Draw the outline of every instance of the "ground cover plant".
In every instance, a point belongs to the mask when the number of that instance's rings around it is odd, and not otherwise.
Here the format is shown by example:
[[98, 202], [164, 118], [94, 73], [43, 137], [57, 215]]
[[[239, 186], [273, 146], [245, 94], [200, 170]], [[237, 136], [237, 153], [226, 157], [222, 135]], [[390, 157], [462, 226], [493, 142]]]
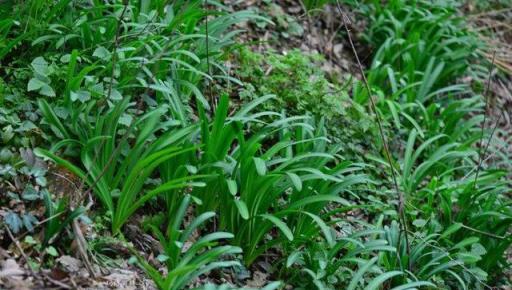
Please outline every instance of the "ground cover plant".
[[0, 2], [0, 202], [0, 288], [27, 289], [65, 288], [216, 289], [486, 289], [511, 285], [512, 204], [509, 165], [494, 161], [497, 128], [503, 117], [491, 115], [493, 105], [511, 77], [498, 68], [479, 32], [469, 27], [466, 11], [499, 12], [512, 7], [502, 0], [492, 5], [460, 1], [243, 1], [125, 0], [101, 1], [46, 0]]

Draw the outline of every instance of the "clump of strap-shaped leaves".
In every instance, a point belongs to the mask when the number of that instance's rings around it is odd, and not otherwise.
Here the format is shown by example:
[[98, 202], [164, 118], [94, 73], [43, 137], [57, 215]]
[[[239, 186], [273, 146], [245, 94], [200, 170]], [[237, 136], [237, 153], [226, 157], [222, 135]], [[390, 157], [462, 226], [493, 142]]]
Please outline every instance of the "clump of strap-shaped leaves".
[[[198, 216], [187, 225], [184, 225], [186, 214], [192, 197], [185, 195], [176, 213], [172, 215], [169, 215], [168, 224], [163, 232], [157, 225], [150, 225], [153, 232], [158, 238], [163, 248], [163, 254], [158, 257], [166, 266], [169, 271], [165, 274], [161, 274], [157, 269], [152, 266], [143, 258], [139, 257], [137, 262], [153, 280], [160, 289], [165, 290], [177, 290], [182, 289], [199, 276], [215, 269], [230, 267], [239, 265], [238, 261], [232, 260], [233, 256], [241, 253], [243, 251], [238, 247], [221, 244], [224, 240], [233, 238], [233, 234], [225, 232], [213, 232], [199, 237], [194, 241], [190, 240], [196, 231], [200, 231], [202, 226], [216, 215], [214, 212], [206, 212]], [[185, 243], [191, 243], [188, 249], [184, 249]], [[222, 260], [223, 257], [227, 258], [231, 256], [231, 260]]]
[[[287, 117], [283, 114], [272, 112], [259, 112], [251, 114], [251, 110], [273, 97], [269, 96], [259, 98], [243, 107], [231, 116], [227, 116], [229, 104], [228, 97], [223, 95], [220, 100], [213, 121], [207, 123], [205, 115], [201, 116], [202, 153], [198, 161], [198, 172], [207, 175], [215, 175], [215, 178], [207, 179], [205, 187], [195, 189], [191, 192], [203, 202], [198, 208], [199, 212], [214, 210], [220, 212], [218, 222], [220, 227], [235, 234], [234, 243], [244, 249], [244, 261], [249, 264], [271, 247], [290, 242], [302, 243], [321, 233], [331, 244], [333, 241], [329, 227], [325, 221], [329, 214], [325, 209], [327, 204], [334, 203], [350, 207], [351, 203], [346, 199], [352, 186], [369, 182], [363, 174], [358, 173], [361, 169], [360, 165], [349, 162], [341, 162], [337, 159], [336, 148], [328, 149], [328, 143], [322, 123], [315, 124], [309, 116], [299, 116]], [[281, 234], [270, 241], [266, 241], [267, 236], [275, 227]], [[251, 134], [245, 134], [245, 128], [250, 126], [252, 130]]]
[[[201, 186], [204, 184], [195, 181], [205, 176], [199, 175], [190, 175], [168, 181], [146, 190], [144, 185], [155, 172], [159, 165], [175, 156], [197, 150], [196, 146], [182, 145], [182, 139], [192, 132], [195, 127], [178, 128], [174, 130], [170, 129], [158, 137], [154, 135], [163, 128], [159, 126], [160, 119], [167, 110], [163, 107], [147, 113], [135, 120], [129, 127], [121, 126], [119, 120], [129, 105], [127, 98], [118, 104], [103, 116], [99, 116], [95, 123], [83, 128], [87, 132], [84, 139], [65, 139], [55, 144], [51, 150], [37, 149], [36, 154], [50, 159], [69, 170], [81, 179], [90, 188], [94, 191], [102, 203], [112, 216], [112, 229], [114, 233], [118, 233], [121, 227], [132, 214], [146, 202], [163, 192], [176, 188], [185, 188], [191, 186]], [[82, 165], [77, 166], [54, 153], [66, 146], [76, 147]], [[42, 102], [41, 107], [47, 117], [54, 114], [50, 107]], [[119, 136], [119, 130], [126, 130], [135, 137], [125, 139], [125, 135]]]

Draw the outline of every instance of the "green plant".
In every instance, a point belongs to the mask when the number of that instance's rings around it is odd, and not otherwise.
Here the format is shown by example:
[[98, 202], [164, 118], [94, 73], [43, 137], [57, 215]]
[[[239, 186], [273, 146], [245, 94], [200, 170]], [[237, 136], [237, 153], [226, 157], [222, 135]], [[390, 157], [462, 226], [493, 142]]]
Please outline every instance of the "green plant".
[[[231, 260], [225, 261], [220, 261], [222, 257], [239, 254], [242, 252], [240, 248], [228, 245], [218, 245], [223, 240], [233, 238], [232, 234], [224, 232], [215, 232], [202, 236], [195, 241], [191, 241], [191, 237], [195, 230], [200, 230], [200, 226], [210, 219], [215, 216], [215, 212], [205, 212], [190, 222], [188, 226], [183, 225], [185, 215], [191, 199], [189, 195], [185, 195], [176, 215], [169, 216], [169, 223], [164, 233], [162, 233], [159, 227], [151, 224], [151, 228], [160, 241], [164, 249], [164, 254], [158, 257], [167, 267], [168, 273], [164, 276], [143, 258], [139, 257], [136, 261], [153, 280], [159, 289], [166, 290], [183, 289], [196, 278], [203, 274], [215, 269], [230, 267], [240, 264], [236, 261]], [[186, 243], [192, 243], [188, 249], [184, 249]]]
[[[286, 261], [287, 271], [292, 276], [288, 279], [294, 282], [298, 289], [353, 289], [359, 285], [364, 285], [366, 280], [370, 280], [369, 276], [382, 274], [382, 271], [374, 263], [375, 258], [370, 260], [372, 253], [382, 251], [394, 251], [394, 248], [387, 246], [385, 241], [372, 240], [365, 242], [363, 237], [374, 234], [374, 231], [367, 231], [346, 236], [339, 239], [334, 243], [329, 243], [312, 241], [308, 242], [304, 248], [296, 250], [290, 254]], [[365, 273], [368, 277], [364, 278]], [[361, 271], [357, 271], [360, 267]]]
[[45, 224], [44, 237], [43, 241], [43, 245], [46, 245], [52, 242], [66, 227], [70, 226], [74, 219], [78, 218], [85, 212], [85, 208], [81, 207], [74, 209], [69, 209], [69, 206], [67, 198], [63, 198], [53, 202], [51, 195], [48, 191], [43, 191], [43, 199], [45, 206], [45, 215], [47, 220]]
[[[450, 234], [454, 229], [450, 228], [440, 232], [437, 232], [434, 225], [428, 228], [422, 223], [417, 223], [419, 229], [416, 233], [412, 235], [413, 239], [407, 250], [404, 236], [400, 231], [398, 223], [393, 221], [390, 226], [385, 226], [382, 238], [387, 240], [390, 246], [396, 247], [396, 252], [384, 252], [380, 254], [379, 263], [383, 268], [388, 270], [399, 269], [409, 269], [409, 275], [415, 280], [419, 279], [437, 284], [436, 287], [441, 289], [453, 287], [464, 289], [473, 289], [484, 285], [487, 278], [487, 273], [478, 268], [476, 263], [480, 260], [485, 253], [485, 249], [478, 242], [478, 238], [472, 237], [467, 237], [463, 240], [449, 247], [445, 248], [440, 245], [440, 240]], [[395, 283], [399, 284], [403, 282], [395, 278]]]
[[[322, 122], [316, 128], [309, 118], [303, 116], [289, 117], [268, 111], [250, 114], [252, 110], [273, 96], [268, 96], [257, 99], [243, 107], [231, 117], [226, 116], [229, 104], [227, 96], [222, 96], [211, 125], [203, 114], [201, 118], [203, 153], [198, 166], [198, 172], [217, 177], [208, 180], [205, 187], [193, 189], [192, 194], [201, 199], [202, 203], [198, 208], [200, 212], [214, 210], [219, 212], [219, 227], [235, 234], [234, 244], [244, 248], [244, 257], [246, 264], [250, 264], [266, 250], [287, 240], [294, 240], [298, 244], [314, 237], [321, 232], [328, 241], [332, 242], [329, 230], [322, 218], [324, 208], [331, 202], [351, 206], [348, 201], [340, 196], [350, 192], [350, 187], [368, 182], [363, 174], [358, 174], [360, 167], [350, 162], [339, 162], [336, 158], [336, 147], [328, 148], [328, 142]], [[284, 236], [277, 237], [263, 245], [266, 236], [274, 228], [279, 229]], [[249, 126], [251, 122], [257, 122], [251, 136], [244, 135], [244, 126]], [[258, 119], [272, 116], [275, 120], [266, 124]]]
[[[13, 39], [15, 43], [5, 48], [5, 79], [8, 83], [25, 82], [26, 91], [39, 97], [59, 97], [52, 100], [57, 110], [58, 117], [68, 123], [74, 123], [82, 111], [91, 109], [89, 100], [100, 101], [98, 111], [105, 109], [101, 102], [117, 102], [125, 95], [141, 95], [147, 105], [154, 106], [155, 102], [168, 104], [174, 116], [186, 125], [192, 112], [188, 104], [192, 96], [208, 109], [209, 105], [201, 90], [203, 79], [233, 80], [223, 71], [219, 61], [224, 58], [223, 51], [232, 44], [237, 31], [229, 32], [230, 27], [234, 24], [252, 19], [266, 20], [246, 10], [233, 13], [223, 10], [211, 11], [204, 7], [203, 1], [159, 1], [125, 2], [103, 3], [97, 1], [75, 3], [68, 0], [61, 0], [51, 8], [36, 1], [11, 7], [12, 17], [3, 21], [0, 31], [8, 41], [19, 35], [24, 37]], [[9, 54], [16, 54], [16, 47], [31, 47], [23, 58], [13, 58]], [[32, 61], [30, 71], [26, 63], [25, 59]], [[12, 91], [22, 99], [23, 93]], [[52, 134], [47, 134], [47, 138], [53, 139]], [[18, 66], [23, 69], [10, 69]], [[210, 14], [208, 21], [203, 21]]]
[[313, 65], [322, 57], [317, 54], [305, 54], [298, 50], [292, 50], [283, 55], [273, 52], [259, 53], [253, 52], [244, 46], [238, 52], [238, 58], [240, 69], [237, 73], [241, 80], [245, 82], [245, 87], [240, 94], [242, 99], [246, 98], [250, 101], [264, 95], [272, 94], [278, 96], [274, 101], [264, 103], [265, 108], [276, 112], [284, 105], [290, 114], [303, 114], [309, 112], [321, 115], [329, 119], [346, 114], [347, 108], [351, 105], [346, 90], [331, 83], [326, 77], [322, 70]]
[[478, 126], [484, 117], [480, 114], [482, 105], [481, 96], [477, 96], [460, 99], [451, 99], [450, 96], [443, 99], [443, 103], [432, 103], [427, 106], [417, 102], [411, 103], [401, 103], [397, 101], [385, 100], [380, 112], [388, 122], [393, 124], [397, 130], [408, 132], [414, 129], [423, 138], [430, 138], [443, 133], [446, 137], [436, 141], [436, 144], [440, 144], [452, 142], [460, 142], [462, 147], [471, 147], [481, 136], [481, 130]]
[[444, 90], [458, 78], [468, 71], [471, 60], [477, 58], [476, 49], [479, 45], [478, 38], [467, 30], [461, 18], [456, 17], [456, 12], [453, 7], [440, 1], [432, 2], [418, 0], [411, 3], [400, 1], [391, 1], [387, 3], [373, 2], [365, 13], [369, 16], [371, 25], [364, 35], [365, 40], [377, 49], [372, 62], [372, 67], [368, 79], [373, 86], [378, 86], [387, 91], [397, 92], [397, 86], [402, 87], [418, 83], [418, 87], [409, 89], [403, 92], [409, 102], [418, 101], [425, 102], [431, 93], [440, 89]]
[[[32, 134], [41, 130], [33, 123], [39, 120], [38, 113], [32, 112], [33, 101], [24, 102], [23, 92], [39, 96], [39, 108], [44, 117], [42, 125], [44, 141], [55, 144], [51, 153], [42, 149], [37, 153], [47, 156], [69, 168], [97, 193], [101, 201], [112, 214], [113, 226], [116, 232], [126, 218], [126, 212], [132, 212], [146, 200], [137, 205], [131, 203], [150, 176], [154, 177], [153, 169], [144, 171], [144, 177], [122, 171], [162, 163], [161, 158], [155, 161], [157, 151], [169, 159], [184, 152], [193, 151], [192, 145], [172, 151], [162, 138], [154, 147], [155, 151], [147, 148], [146, 141], [158, 130], [155, 117], [148, 123], [139, 122], [131, 128], [131, 124], [138, 113], [127, 104], [133, 95], [141, 96], [138, 105], [161, 111], [159, 104], [165, 104], [170, 114], [161, 117], [162, 121], [185, 127], [190, 120], [188, 103], [193, 94], [197, 102], [208, 108], [209, 104], [199, 88], [203, 79], [230, 79], [217, 61], [223, 58], [223, 50], [230, 45], [237, 32], [228, 32], [233, 24], [260, 17], [251, 12], [243, 11], [231, 13], [223, 9], [219, 11], [208, 10], [202, 1], [149, 1], [135, 2], [117, 1], [106, 3], [96, 1], [75, 3], [68, 0], [63, 0], [50, 7], [34, 0], [19, 6], [4, 2], [0, 8], [10, 16], [1, 22], [0, 29], [2, 39], [1, 52], [2, 63], [8, 65], [2, 72], [1, 91], [10, 94], [0, 100], [7, 103], [0, 120], [3, 141], [17, 144], [21, 138], [22, 145], [33, 147], [45, 142], [35, 142]], [[61, 147], [65, 156], [80, 156], [82, 166], [76, 166], [54, 154]], [[20, 47], [31, 47], [23, 58], [14, 57]], [[22, 104], [26, 119], [21, 121], [17, 114]], [[131, 146], [133, 135], [139, 138], [130, 152], [125, 146]], [[122, 185], [124, 178], [133, 179], [133, 184]], [[21, 66], [21, 70], [11, 69], [10, 66]], [[13, 87], [25, 87], [21, 92]], [[194, 131], [192, 126], [183, 131]], [[14, 86], [7, 85], [4, 78]], [[30, 59], [30, 66], [24, 59]]]
[[252, 52], [247, 48], [243, 48], [238, 51], [237, 59], [240, 67], [237, 73], [240, 79], [245, 82], [239, 94], [243, 102], [255, 100], [261, 96], [271, 94], [277, 97], [273, 100], [265, 103], [255, 110], [279, 112], [285, 110], [289, 116], [310, 114], [319, 120], [323, 118], [328, 129], [328, 134], [334, 143], [346, 144], [340, 148], [343, 152], [346, 159], [357, 158], [370, 146], [367, 142], [356, 142], [368, 134], [376, 133], [375, 128], [364, 107], [351, 99], [348, 94], [350, 81], [343, 85], [331, 82], [325, 72], [316, 66], [322, 56], [315, 54], [305, 54], [298, 50], [293, 50], [281, 55], [272, 51], [261, 53]]
[[[505, 237], [507, 231], [512, 225], [512, 209], [509, 202], [501, 197], [503, 193], [507, 191], [508, 185], [503, 179], [504, 172], [497, 170], [486, 170], [476, 179], [474, 165], [469, 157], [477, 152], [461, 149], [457, 143], [450, 143], [440, 146], [433, 151], [413, 170], [414, 164], [423, 151], [443, 136], [434, 137], [423, 142], [415, 152], [413, 148], [417, 132], [413, 131], [410, 136], [404, 158], [402, 181], [405, 192], [411, 196], [411, 202], [418, 208], [422, 210], [422, 216], [427, 219], [432, 218], [446, 229], [452, 226], [456, 221], [463, 233], [452, 237], [449, 244], [455, 243], [464, 239], [469, 235], [473, 235], [485, 240], [488, 251], [493, 252], [493, 258], [482, 257], [484, 261], [480, 263], [487, 272], [490, 268], [494, 272], [506, 263], [503, 258], [499, 258], [510, 245], [511, 240]], [[440, 204], [442, 209], [436, 209], [436, 204]], [[461, 173], [466, 173], [463, 177]]]
[[[2, 159], [0, 165], [0, 191], [1, 199], [0, 206], [4, 208], [10, 204], [16, 204], [14, 208], [7, 210], [3, 217], [3, 221], [15, 235], [24, 229], [32, 233], [39, 222], [44, 217], [41, 212], [33, 210], [33, 207], [38, 207], [44, 196], [49, 194], [47, 175], [47, 170], [44, 164], [34, 156], [31, 150], [20, 149], [20, 155], [11, 152], [7, 147], [0, 150], [0, 156]], [[14, 180], [14, 182], [9, 181]]]
[[512, 225], [512, 204], [505, 194], [509, 191], [510, 183], [505, 179], [506, 171], [493, 169], [480, 172], [477, 180], [474, 172], [470, 173], [459, 180], [443, 185], [432, 182], [431, 189], [426, 194], [431, 205], [436, 199], [442, 204], [442, 215], [435, 220], [450, 230], [450, 234], [444, 236], [444, 244], [451, 246], [464, 240], [471, 236], [478, 239], [484, 250], [477, 264], [481, 268], [489, 275], [490, 281], [499, 279], [503, 270], [509, 267], [505, 254], [507, 250], [512, 244], [512, 240], [508, 233]]
[[[203, 175], [191, 175], [167, 181], [147, 191], [139, 196], [145, 185], [159, 165], [175, 156], [196, 150], [194, 146], [181, 146], [181, 138], [194, 131], [194, 127], [188, 127], [169, 131], [156, 138], [156, 133], [162, 129], [169, 129], [159, 126], [159, 121], [167, 111], [164, 107], [145, 114], [128, 126], [121, 127], [123, 114], [129, 106], [127, 97], [103, 115], [99, 115], [93, 125], [87, 120], [83, 127], [75, 127], [81, 129], [81, 135], [76, 139], [65, 139], [58, 143], [50, 151], [39, 148], [35, 151], [37, 155], [51, 159], [56, 163], [65, 167], [91, 187], [112, 216], [112, 229], [114, 233], [118, 233], [125, 221], [140, 207], [149, 200], [164, 192], [174, 188], [185, 188], [189, 186], [202, 186], [194, 180], [206, 177]], [[46, 102], [41, 100], [40, 105], [48, 123], [61, 131], [62, 136], [71, 136], [56, 116], [53, 110]], [[58, 156], [54, 152], [64, 146], [75, 147], [80, 153], [81, 168]], [[119, 131], [124, 131], [124, 135], [120, 135]]]
[[[398, 167], [399, 189], [406, 194], [406, 212], [413, 230], [406, 234], [414, 239], [410, 251], [423, 251], [425, 260], [417, 261], [407, 251], [403, 233], [399, 234], [397, 224], [395, 246], [400, 245], [395, 262], [402, 263], [398, 269], [408, 268], [408, 262], [425, 268], [414, 274], [419, 278], [438, 283], [438, 287], [444, 287], [448, 284], [457, 287], [479, 287], [494, 279], [490, 273], [500, 273], [506, 266], [503, 249], [510, 247], [510, 240], [506, 238], [505, 232], [510, 229], [510, 205], [502, 195], [509, 186], [502, 179], [502, 171], [492, 170], [475, 173], [475, 160], [479, 158], [474, 146], [479, 139], [484, 138], [480, 124], [484, 118], [482, 114], [482, 96], [467, 97], [473, 93], [468, 86], [456, 83], [458, 79], [472, 73], [472, 63], [476, 58], [476, 48], [480, 45], [475, 35], [465, 29], [463, 20], [456, 16], [456, 10], [446, 2], [415, 1], [411, 2], [395, 1], [382, 2], [374, 1], [361, 9], [370, 17], [372, 23], [365, 37], [376, 49], [368, 79], [377, 98], [379, 114], [384, 118], [384, 126], [391, 124], [399, 131], [393, 137], [393, 150], [399, 161], [391, 167]], [[355, 84], [354, 99], [364, 105], [369, 99], [361, 84]], [[388, 163], [380, 159], [378, 163], [389, 169]], [[403, 135], [408, 136], [407, 143], [401, 140]], [[423, 227], [427, 224], [431, 226], [426, 232]], [[496, 186], [485, 186], [492, 183]]]
[[458, 143], [452, 142], [438, 147], [434, 147], [434, 150], [423, 159], [419, 165], [415, 166], [419, 158], [429, 146], [436, 141], [444, 137], [443, 135], [439, 135], [426, 140], [414, 151], [417, 134], [416, 130], [411, 130], [404, 155], [403, 161], [401, 178], [402, 188], [406, 194], [412, 195], [418, 192], [419, 187], [423, 184], [425, 184], [427, 179], [438, 178], [450, 178], [456, 174], [455, 170], [459, 169], [460, 164], [455, 163], [454, 161], [462, 161], [477, 153], [472, 150], [465, 150], [460, 148]]
[[[510, 186], [503, 180], [504, 172], [497, 170], [486, 170], [480, 173], [480, 177], [476, 180], [474, 163], [470, 157], [477, 154], [474, 150], [462, 144], [453, 142], [437, 145], [436, 142], [448, 136], [442, 135], [436, 136], [422, 142], [415, 151], [414, 147], [418, 134], [414, 129], [410, 134], [406, 147], [404, 157], [401, 163], [400, 184], [408, 200], [407, 211], [415, 226], [419, 225], [423, 226], [429, 221], [433, 224], [429, 233], [428, 242], [438, 247], [447, 247], [447, 251], [459, 244], [471, 241], [470, 246], [478, 241], [482, 241], [477, 247], [484, 250], [479, 252], [478, 257], [469, 257], [461, 262], [471, 261], [475, 269], [470, 276], [478, 276], [476, 281], [480, 283], [485, 282], [487, 278], [485, 273], [494, 273], [499, 272], [506, 267], [507, 263], [504, 259], [505, 250], [510, 246], [511, 242], [506, 233], [512, 227], [512, 208], [503, 195]], [[456, 263], [451, 261], [462, 255], [452, 253], [453, 258], [444, 257], [446, 263]], [[472, 278], [463, 284], [471, 284]], [[431, 279], [428, 277], [417, 277], [421, 279]], [[460, 281], [458, 275], [456, 279]]]

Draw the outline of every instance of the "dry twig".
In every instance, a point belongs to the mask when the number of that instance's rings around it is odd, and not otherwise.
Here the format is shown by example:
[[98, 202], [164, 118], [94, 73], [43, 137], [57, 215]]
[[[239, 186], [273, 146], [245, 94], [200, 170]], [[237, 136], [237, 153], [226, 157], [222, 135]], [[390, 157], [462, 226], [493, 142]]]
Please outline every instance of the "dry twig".
[[[362, 65], [351, 36], [350, 30], [348, 27], [347, 19], [350, 19], [346, 15], [341, 6], [339, 0], [337, 0], [337, 7], [342, 19], [343, 25], [347, 34], [348, 40], [351, 47], [362, 77], [363, 82], [367, 91], [370, 102], [370, 109], [375, 114], [379, 132], [384, 148], [385, 155], [389, 165], [394, 186], [398, 196], [398, 207], [399, 221], [401, 225], [401, 233], [403, 233], [405, 237], [406, 249], [408, 256], [410, 253], [410, 246], [408, 236], [407, 221], [405, 211], [405, 195], [400, 191], [394, 167], [392, 158], [384, 132], [381, 118], [376, 107], [376, 103], [372, 96], [371, 89], [368, 82]], [[412, 266], [409, 258], [409, 270], [411, 270]], [[397, 253], [399, 258], [401, 256]]]

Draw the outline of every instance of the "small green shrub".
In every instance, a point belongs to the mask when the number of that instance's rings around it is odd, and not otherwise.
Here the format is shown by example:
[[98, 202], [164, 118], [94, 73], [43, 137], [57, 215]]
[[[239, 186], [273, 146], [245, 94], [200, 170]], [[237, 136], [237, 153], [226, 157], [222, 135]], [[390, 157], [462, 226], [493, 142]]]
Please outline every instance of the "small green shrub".
[[357, 161], [368, 147], [373, 148], [369, 143], [362, 140], [369, 134], [375, 137], [376, 129], [365, 108], [354, 102], [348, 95], [350, 81], [344, 86], [329, 81], [325, 73], [316, 65], [321, 56], [317, 55], [306, 54], [298, 50], [293, 50], [282, 55], [272, 52], [268, 52], [261, 54], [249, 51], [246, 47], [239, 51], [238, 59], [240, 68], [237, 73], [239, 77], [244, 83], [244, 88], [239, 92], [242, 102], [253, 100], [260, 96], [270, 94], [276, 95], [276, 99], [263, 105], [261, 110], [267, 110], [276, 112], [285, 111], [289, 115], [296, 115], [311, 114], [318, 119], [324, 118], [332, 143], [342, 144], [341, 149], [347, 159], [354, 157]]
[[297, 50], [292, 50], [283, 55], [272, 52], [261, 54], [252, 52], [247, 48], [241, 48], [238, 57], [240, 69], [237, 74], [241, 80], [245, 82], [246, 88], [241, 90], [240, 95], [242, 99], [252, 100], [263, 95], [273, 94], [277, 96], [276, 102], [267, 102], [264, 107], [272, 111], [279, 111], [283, 106], [293, 115], [308, 112], [324, 116], [328, 119], [346, 114], [346, 107], [350, 107], [350, 101], [347, 92], [329, 81], [322, 70], [313, 64], [320, 59], [320, 55], [309, 55]]

